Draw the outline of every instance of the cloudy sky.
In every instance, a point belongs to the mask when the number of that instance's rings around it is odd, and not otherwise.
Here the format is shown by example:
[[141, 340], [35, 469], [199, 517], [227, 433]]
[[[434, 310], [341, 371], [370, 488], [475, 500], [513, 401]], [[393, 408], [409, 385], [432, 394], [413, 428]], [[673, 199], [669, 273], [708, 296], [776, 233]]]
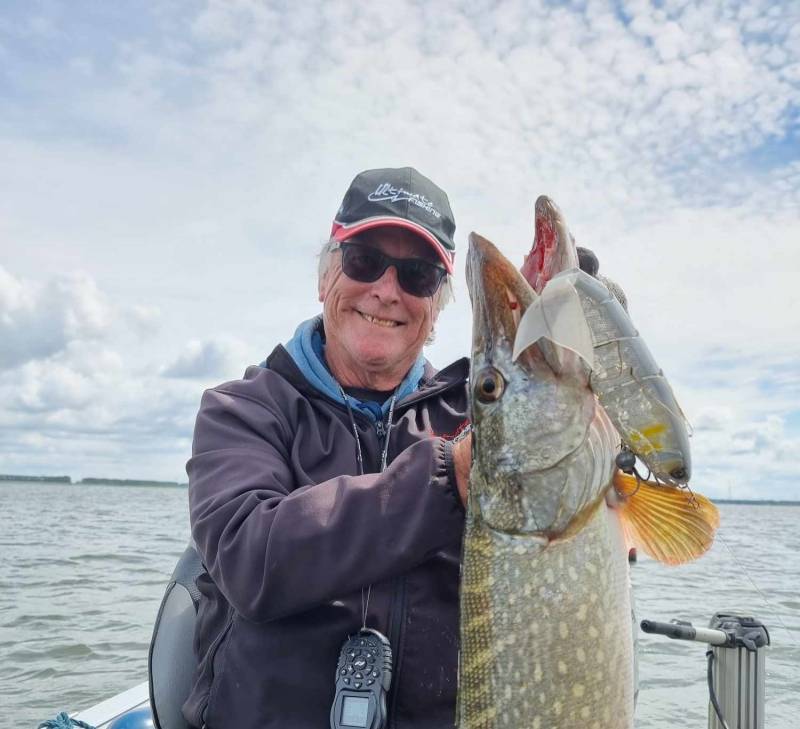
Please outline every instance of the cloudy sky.
[[291, 336], [298, 322], [317, 313], [315, 257], [351, 177], [364, 168], [413, 165], [448, 191], [457, 220], [457, 300], [443, 313], [429, 357], [439, 367], [468, 352], [470, 332], [469, 302], [462, 275], [467, 235], [479, 230], [520, 264], [532, 238], [534, 199], [547, 193], [561, 206], [579, 243], [597, 251], [603, 272], [624, 284], [635, 322], [667, 375], [693, 426], [694, 488], [713, 496], [800, 498], [800, 5], [793, 0], [500, 2], [288, 3], [246, 1], [82, 2], [18, 0], [0, 7], [0, 472], [184, 480], [194, 417], [203, 388], [235, 377]]

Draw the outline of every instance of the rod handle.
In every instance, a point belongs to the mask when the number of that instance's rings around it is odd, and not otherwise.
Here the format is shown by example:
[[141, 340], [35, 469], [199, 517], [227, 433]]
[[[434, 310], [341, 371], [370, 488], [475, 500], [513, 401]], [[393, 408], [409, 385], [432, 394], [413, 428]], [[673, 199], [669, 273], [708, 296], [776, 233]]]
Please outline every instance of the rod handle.
[[659, 634], [673, 639], [695, 641], [707, 643], [720, 646], [728, 644], [729, 638], [724, 631], [706, 628], [695, 628], [691, 623], [680, 621], [666, 623], [647, 619], [641, 621], [640, 626], [643, 631], [650, 634]]

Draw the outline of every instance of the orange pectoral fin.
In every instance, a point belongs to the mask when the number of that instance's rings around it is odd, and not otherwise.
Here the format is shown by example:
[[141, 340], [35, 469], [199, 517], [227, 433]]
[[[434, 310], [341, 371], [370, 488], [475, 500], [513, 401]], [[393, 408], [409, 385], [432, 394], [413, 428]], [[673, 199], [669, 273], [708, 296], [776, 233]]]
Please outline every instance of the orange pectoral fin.
[[719, 511], [709, 499], [699, 494], [693, 494], [681, 488], [644, 481], [637, 482], [635, 478], [618, 471], [614, 477], [614, 486], [620, 500], [615, 506], [619, 516], [627, 544], [641, 549], [654, 559], [670, 565], [682, 564], [698, 558], [710, 548], [719, 524]]

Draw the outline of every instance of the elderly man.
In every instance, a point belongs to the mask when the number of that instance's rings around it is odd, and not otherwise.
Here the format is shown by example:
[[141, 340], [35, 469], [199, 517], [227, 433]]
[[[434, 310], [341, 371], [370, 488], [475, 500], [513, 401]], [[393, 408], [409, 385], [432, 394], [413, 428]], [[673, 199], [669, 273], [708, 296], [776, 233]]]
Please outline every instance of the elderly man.
[[[278, 346], [261, 366], [248, 368], [244, 378], [206, 391], [197, 419], [192, 457], [188, 465], [192, 532], [207, 571], [198, 581], [201, 597], [195, 641], [200, 664], [183, 713], [194, 727], [321, 729], [329, 725], [366, 726], [379, 703], [347, 702], [346, 688], [381, 695], [377, 685], [392, 670], [383, 726], [445, 729], [453, 725], [456, 689], [459, 561], [470, 454], [470, 438], [453, 438], [466, 426], [468, 361], [463, 359], [438, 372], [420, 354], [451, 291], [455, 224], [446, 194], [413, 168], [368, 170], [355, 177], [345, 196], [320, 259], [319, 292], [323, 315], [301, 324], [286, 346]], [[345, 642], [364, 628], [391, 649], [391, 665], [371, 673], [376, 653], [366, 650], [338, 663]]]

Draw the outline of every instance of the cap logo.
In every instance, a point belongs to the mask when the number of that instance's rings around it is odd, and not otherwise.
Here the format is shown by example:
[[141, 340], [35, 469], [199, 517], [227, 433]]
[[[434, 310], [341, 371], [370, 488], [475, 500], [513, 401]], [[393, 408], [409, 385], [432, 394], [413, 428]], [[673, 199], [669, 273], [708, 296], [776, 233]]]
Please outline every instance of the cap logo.
[[420, 194], [411, 192], [401, 187], [395, 187], [389, 183], [383, 183], [377, 186], [375, 191], [369, 194], [368, 200], [373, 202], [390, 201], [390, 202], [409, 201], [437, 218], [441, 218], [441, 213], [433, 207], [432, 201]]

